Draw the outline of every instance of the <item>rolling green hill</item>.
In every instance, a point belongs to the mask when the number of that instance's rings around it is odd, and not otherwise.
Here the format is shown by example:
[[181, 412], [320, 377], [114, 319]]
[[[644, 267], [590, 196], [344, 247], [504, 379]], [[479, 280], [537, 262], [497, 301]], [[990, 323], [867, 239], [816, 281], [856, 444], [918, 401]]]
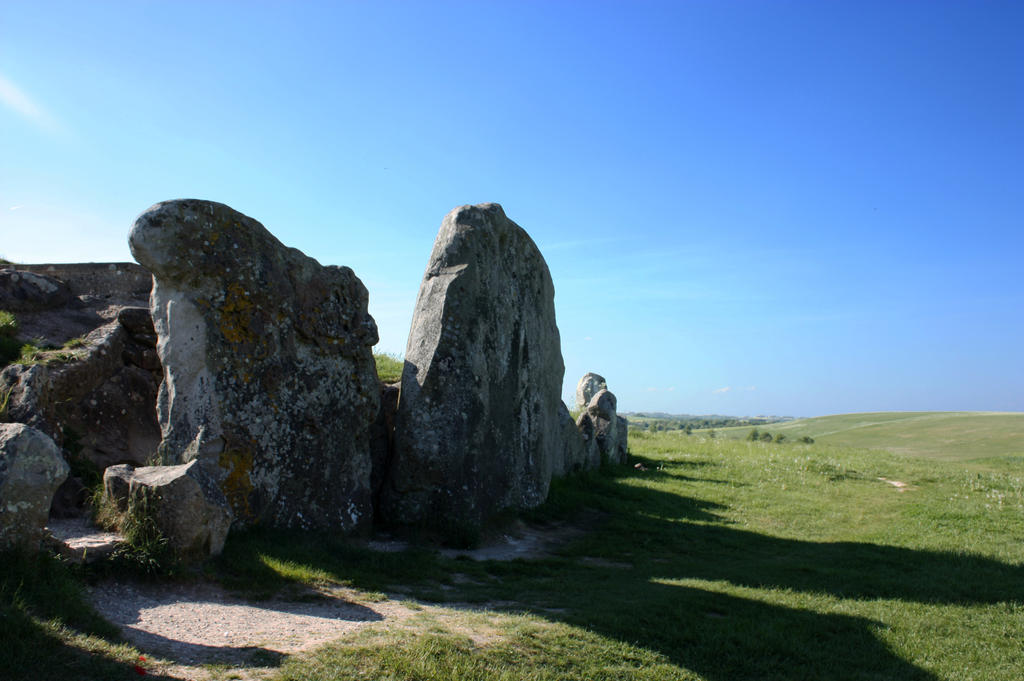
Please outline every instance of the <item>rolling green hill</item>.
[[[1014, 412], [878, 412], [834, 415], [796, 420], [762, 427], [773, 434], [782, 433], [790, 440], [807, 435], [819, 442], [859, 448], [882, 449], [909, 455], [951, 461], [974, 461], [997, 458], [1013, 458], [1024, 464], [1024, 413]], [[738, 439], [745, 438], [751, 428], [720, 429], [720, 436]]]

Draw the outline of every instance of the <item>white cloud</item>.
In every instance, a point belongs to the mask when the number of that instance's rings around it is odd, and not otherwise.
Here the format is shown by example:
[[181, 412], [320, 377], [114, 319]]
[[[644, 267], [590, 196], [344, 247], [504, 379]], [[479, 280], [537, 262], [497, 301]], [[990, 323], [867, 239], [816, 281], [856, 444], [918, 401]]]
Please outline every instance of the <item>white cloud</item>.
[[671, 386], [667, 388], [667, 391], [672, 392], [670, 391], [675, 391], [675, 386]]
[[0, 73], [0, 104], [17, 114], [44, 131], [53, 134], [62, 132], [62, 127], [57, 120], [40, 106], [14, 83]]
[[19, 209], [23, 207], [22, 205], [15, 205], [15, 206], [8, 207], [10, 211], [14, 211]]
[[724, 387], [712, 390], [712, 393], [717, 394], [724, 394], [732, 391], [747, 392], [756, 390], [756, 386], [740, 387], [733, 388], [731, 385]]
[[584, 341], [591, 341], [593, 340], [591, 336], [586, 336], [585, 338], [584, 336]]
[[647, 392], [654, 392], [658, 391], [658, 388], [654, 387], [649, 387], [645, 390], [647, 390]]

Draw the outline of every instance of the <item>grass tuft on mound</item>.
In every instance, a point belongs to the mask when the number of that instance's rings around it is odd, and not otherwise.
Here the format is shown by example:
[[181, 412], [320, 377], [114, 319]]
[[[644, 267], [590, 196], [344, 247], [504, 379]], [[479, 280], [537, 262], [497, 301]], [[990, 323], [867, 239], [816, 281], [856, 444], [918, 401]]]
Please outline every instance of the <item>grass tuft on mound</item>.
[[398, 355], [386, 353], [374, 353], [376, 368], [379, 379], [382, 383], [394, 383], [400, 381], [404, 364], [403, 359]]

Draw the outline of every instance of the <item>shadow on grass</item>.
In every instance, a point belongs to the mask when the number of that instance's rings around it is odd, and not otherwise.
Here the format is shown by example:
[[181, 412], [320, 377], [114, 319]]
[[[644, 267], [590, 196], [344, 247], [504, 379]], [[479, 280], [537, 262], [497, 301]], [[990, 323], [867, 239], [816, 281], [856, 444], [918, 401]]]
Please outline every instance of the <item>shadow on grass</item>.
[[661, 653], [672, 662], [714, 681], [737, 679], [890, 679], [929, 680], [937, 678], [894, 654], [876, 633], [884, 625], [866, 618], [789, 607], [696, 586], [691, 581], [724, 582], [738, 587], [771, 588], [857, 600], [885, 599], [933, 604], [979, 604], [1024, 599], [1024, 569], [981, 557], [854, 542], [826, 543], [777, 538], [729, 526], [716, 513], [720, 505], [644, 487], [619, 484], [614, 476], [592, 476], [583, 483], [560, 491], [552, 503], [564, 517], [575, 508], [595, 507], [604, 512], [604, 523], [553, 556], [539, 560], [502, 562], [445, 559], [434, 553], [379, 553], [327, 538], [298, 540], [274, 533], [256, 533], [231, 540], [216, 570], [226, 583], [259, 584], [272, 591], [288, 581], [266, 566], [265, 557], [307, 565], [330, 574], [335, 580], [362, 589], [393, 591], [400, 584], [418, 598], [448, 602], [515, 603], [499, 610], [532, 612], [549, 620], [558, 620]]
[[[29, 556], [6, 552], [0, 555], [0, 651], [0, 679], [7, 681], [37, 681], [41, 679], [57, 679], [122, 680], [137, 677], [136, 664], [145, 665], [142, 661], [125, 661], [116, 659], [114, 653], [90, 652], [69, 643], [65, 635], [71, 630], [92, 637], [94, 645], [115, 647], [123, 642], [116, 628], [97, 615], [82, 597], [78, 586], [64, 565], [45, 555]], [[169, 681], [170, 677], [146, 673], [147, 678]]]

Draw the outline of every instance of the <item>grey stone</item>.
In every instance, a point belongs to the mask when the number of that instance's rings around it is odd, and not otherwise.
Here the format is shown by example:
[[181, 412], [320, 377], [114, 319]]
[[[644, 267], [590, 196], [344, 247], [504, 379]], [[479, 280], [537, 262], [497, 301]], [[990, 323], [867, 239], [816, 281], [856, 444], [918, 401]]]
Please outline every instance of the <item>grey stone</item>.
[[563, 401], [559, 406], [558, 412], [562, 439], [564, 448], [563, 463], [561, 470], [555, 473], [559, 475], [565, 475], [596, 467], [600, 464], [599, 456], [588, 456], [588, 450], [586, 443], [571, 414]]
[[119, 465], [108, 468], [104, 474], [104, 492], [106, 499], [116, 503], [119, 509], [130, 514], [145, 514], [153, 520], [170, 545], [181, 557], [201, 557], [221, 554], [231, 523], [231, 515], [224, 504], [210, 502], [202, 480], [198, 461], [194, 460], [186, 464], [171, 466], [154, 466], [135, 468], [128, 465]]
[[67, 561], [78, 564], [88, 564], [98, 562], [110, 556], [124, 540], [123, 535], [98, 528], [87, 519], [82, 517], [77, 517], [55, 520], [52, 516], [46, 527], [53, 539], [53, 549]]
[[391, 522], [436, 524], [450, 522], [474, 528], [498, 510], [534, 507], [545, 500], [552, 474], [564, 470], [564, 448], [559, 417], [560, 391], [564, 369], [554, 307], [554, 289], [545, 260], [526, 232], [507, 217], [498, 203], [456, 208], [443, 220], [420, 287], [407, 348], [395, 428], [395, 456], [381, 506]]
[[64, 282], [50, 276], [14, 269], [0, 269], [0, 309], [15, 312], [42, 310], [66, 305], [73, 297], [70, 289]]
[[617, 423], [617, 427], [616, 431], [617, 439], [613, 444], [613, 451], [617, 454], [619, 463], [624, 463], [628, 462], [628, 420], [622, 416], [616, 416]]
[[590, 467], [605, 463], [622, 464], [628, 460], [628, 424], [625, 418], [616, 414], [617, 398], [605, 388], [593, 395], [586, 409], [577, 420], [577, 426], [584, 440], [586, 452], [585, 459]]
[[0, 548], [24, 547], [33, 550], [37, 549], [43, 536], [54, 493], [67, 476], [69, 469], [56, 444], [44, 433], [20, 423], [0, 423]]
[[220, 203], [187, 199], [156, 204], [138, 217], [128, 239], [134, 257], [154, 275], [151, 307], [164, 374], [158, 399], [158, 417], [163, 432], [159, 458], [167, 466], [198, 461], [196, 476], [213, 502], [224, 498], [238, 524], [261, 522], [272, 526], [348, 530], [365, 527], [371, 519], [371, 461], [369, 433], [380, 399], [371, 347], [377, 342], [376, 324], [367, 311], [368, 292], [349, 267], [322, 266], [296, 249], [285, 247], [258, 222]]
[[12, 365], [0, 372], [0, 394], [8, 394], [5, 418], [30, 425], [44, 432], [73, 456], [78, 457], [95, 467], [97, 476], [107, 466], [118, 463], [142, 464], [155, 453], [161, 437], [155, 409], [159, 374], [150, 369], [144, 369], [125, 361], [132, 353], [145, 349], [120, 322], [113, 321], [91, 330], [76, 347], [45, 353], [41, 362], [33, 365]]
[[577, 384], [576, 393], [576, 409], [581, 410], [586, 409], [594, 395], [600, 391], [607, 388], [606, 380], [602, 376], [591, 372], [584, 375]]

